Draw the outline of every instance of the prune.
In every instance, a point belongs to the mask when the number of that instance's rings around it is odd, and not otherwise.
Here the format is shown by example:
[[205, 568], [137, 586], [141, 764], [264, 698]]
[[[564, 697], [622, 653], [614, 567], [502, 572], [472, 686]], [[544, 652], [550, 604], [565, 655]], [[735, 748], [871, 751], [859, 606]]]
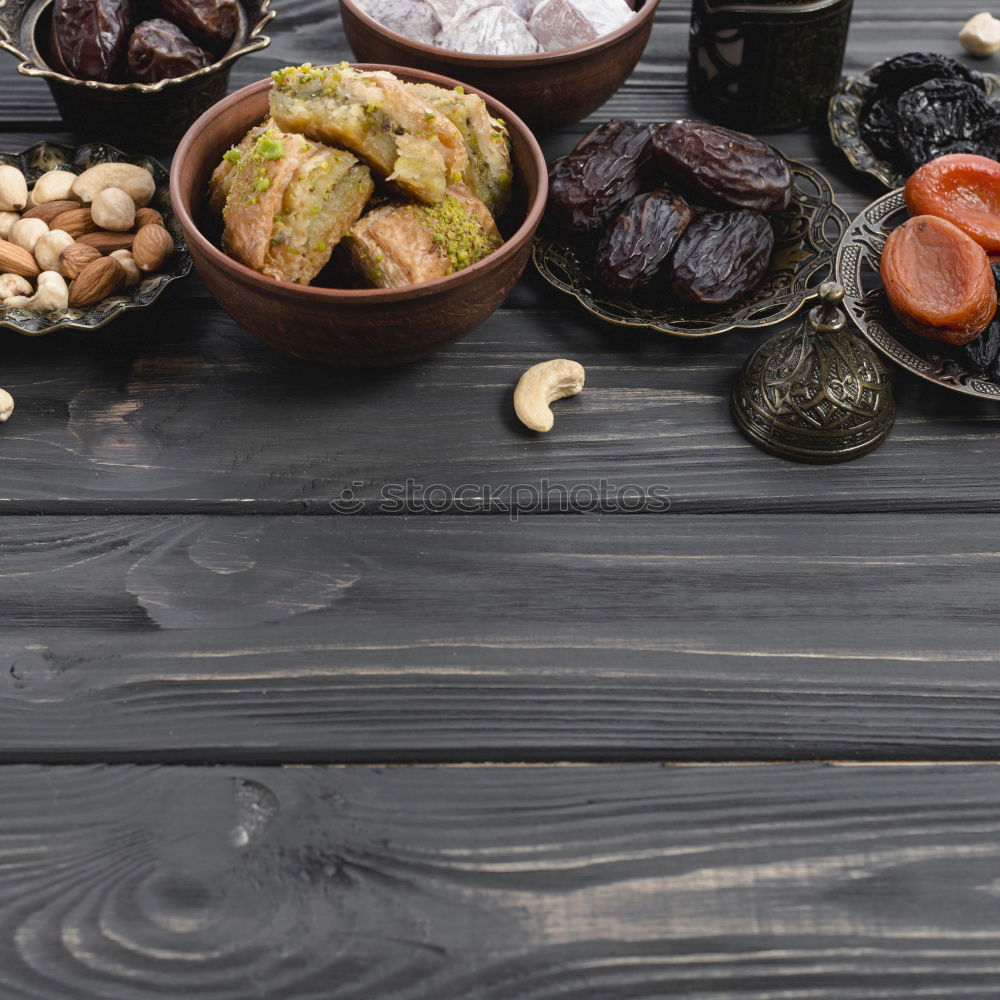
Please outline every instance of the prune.
[[679, 120], [658, 128], [653, 136], [652, 145], [657, 162], [670, 176], [681, 180], [703, 193], [737, 207], [769, 211], [787, 209], [792, 193], [792, 178], [786, 161], [773, 147], [751, 136], [708, 123], [688, 120]]
[[908, 330], [924, 338], [958, 345], [967, 343], [980, 335], [994, 318], [997, 306], [996, 286], [986, 253], [977, 243], [950, 222], [928, 215], [912, 217], [888, 236], [881, 258], [880, 271], [887, 298], [898, 318]]
[[866, 113], [860, 118], [859, 129], [861, 137], [873, 152], [882, 158], [894, 163], [900, 160], [900, 151], [898, 143], [899, 119], [896, 97], [879, 99], [873, 102]]
[[908, 180], [904, 189], [904, 198], [910, 215], [933, 215], [951, 222], [973, 239], [990, 254], [1000, 254], [1000, 163], [987, 157], [967, 154], [952, 154], [935, 159], [919, 168]]
[[693, 221], [679, 240], [673, 256], [672, 288], [677, 297], [700, 304], [723, 304], [740, 296], [756, 285], [766, 272], [774, 247], [774, 234], [768, 219], [759, 212], [745, 210], [730, 212], [707, 212]]
[[50, 37], [51, 56], [57, 68], [79, 79], [107, 82], [119, 77], [128, 42], [131, 22], [131, 8], [129, 0], [54, 0]]
[[876, 85], [878, 98], [894, 99], [907, 90], [933, 79], [952, 79], [973, 83], [982, 90], [983, 84], [970, 70], [952, 58], [934, 53], [911, 52], [885, 61], [873, 68], [868, 77]]
[[605, 285], [622, 292], [629, 292], [650, 281], [656, 273], [694, 217], [694, 211], [683, 199], [664, 187], [652, 192], [634, 197], [610, 225], [598, 248], [596, 259], [597, 275]]
[[152, 19], [141, 23], [134, 29], [128, 46], [128, 62], [130, 71], [136, 80], [149, 83], [182, 76], [209, 65], [212, 61], [211, 56], [191, 41], [179, 27], [163, 19]]
[[630, 199], [647, 185], [646, 169], [651, 155], [650, 142], [653, 127], [612, 120], [597, 127], [578, 144], [572, 152], [553, 167], [550, 180], [550, 203], [558, 220], [571, 230], [586, 231], [599, 229]]
[[239, 14], [236, 0], [156, 0], [156, 4], [164, 17], [178, 25], [193, 42], [212, 52], [220, 53], [226, 50], [234, 38], [238, 25]]
[[972, 145], [997, 122], [998, 112], [981, 90], [966, 81], [935, 79], [909, 89], [900, 96], [897, 102], [899, 121], [898, 145], [909, 167], [912, 171], [940, 154], [947, 147], [961, 141], [969, 141]]

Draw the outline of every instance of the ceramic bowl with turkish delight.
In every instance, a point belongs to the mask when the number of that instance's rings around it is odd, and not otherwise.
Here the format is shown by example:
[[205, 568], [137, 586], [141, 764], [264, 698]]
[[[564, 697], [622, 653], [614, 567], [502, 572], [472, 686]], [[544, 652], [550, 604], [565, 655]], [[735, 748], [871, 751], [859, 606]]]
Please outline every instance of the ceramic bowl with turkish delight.
[[536, 129], [551, 129], [582, 119], [606, 101], [625, 82], [645, 48], [659, 0], [339, 0], [346, 36], [357, 58], [370, 62], [402, 63], [435, 72], [458, 72], [476, 86], [494, 93]]

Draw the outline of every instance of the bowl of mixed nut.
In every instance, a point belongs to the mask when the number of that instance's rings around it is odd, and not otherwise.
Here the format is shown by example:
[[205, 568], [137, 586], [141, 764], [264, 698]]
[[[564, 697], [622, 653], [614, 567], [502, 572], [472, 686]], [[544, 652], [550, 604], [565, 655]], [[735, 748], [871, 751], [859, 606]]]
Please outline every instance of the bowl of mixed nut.
[[128, 0], [7, 0], [0, 4], [0, 48], [19, 59], [21, 75], [45, 79], [67, 127], [82, 136], [114, 143], [127, 148], [151, 148], [172, 146], [196, 117], [226, 94], [230, 70], [237, 59], [270, 45], [262, 30], [275, 16], [267, 0], [154, 0], [139, 7]]
[[145, 307], [157, 299], [170, 283], [190, 273], [192, 262], [169, 200], [167, 171], [155, 160], [147, 156], [133, 157], [101, 143], [76, 148], [43, 141], [19, 153], [0, 153], [0, 326], [33, 336], [67, 328], [98, 329], [124, 312]]

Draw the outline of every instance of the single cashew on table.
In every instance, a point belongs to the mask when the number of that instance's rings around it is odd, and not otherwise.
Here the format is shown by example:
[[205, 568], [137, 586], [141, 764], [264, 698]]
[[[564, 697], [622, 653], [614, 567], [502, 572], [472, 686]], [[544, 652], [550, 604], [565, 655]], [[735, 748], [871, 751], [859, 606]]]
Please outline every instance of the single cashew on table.
[[519, 420], [530, 429], [541, 432], [548, 432], [553, 427], [554, 418], [550, 405], [553, 401], [580, 393], [584, 387], [585, 370], [578, 362], [565, 359], [555, 359], [532, 366], [522, 375], [514, 392], [514, 407]]
[[0, 423], [6, 422], [13, 412], [14, 406], [14, 401], [11, 395], [6, 390], [0, 389]]

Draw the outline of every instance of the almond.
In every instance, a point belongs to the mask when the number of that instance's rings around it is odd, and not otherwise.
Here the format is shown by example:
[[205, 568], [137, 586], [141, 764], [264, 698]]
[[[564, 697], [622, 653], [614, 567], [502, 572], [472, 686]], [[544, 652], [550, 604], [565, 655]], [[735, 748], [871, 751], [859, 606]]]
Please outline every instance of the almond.
[[108, 255], [118, 249], [131, 249], [136, 238], [136, 233], [113, 233], [100, 231], [88, 233], [77, 238], [78, 243], [95, 247], [104, 255]]
[[134, 228], [137, 231], [149, 225], [153, 225], [164, 226], [164, 220], [161, 214], [157, 210], [147, 207], [143, 207], [136, 210]]
[[70, 307], [81, 307], [95, 304], [124, 289], [126, 278], [125, 271], [116, 259], [109, 257], [102, 257], [85, 266], [70, 286], [69, 303]]
[[135, 239], [132, 249], [133, 257], [140, 270], [147, 272], [152, 272], [160, 270], [167, 259], [174, 251], [174, 243], [172, 237], [161, 225], [149, 225], [144, 227], [135, 235]]
[[64, 276], [69, 279], [75, 279], [87, 265], [101, 258], [102, 254], [97, 248], [76, 242], [66, 247], [60, 254], [60, 264], [59, 269]]
[[49, 224], [51, 229], [60, 229], [68, 233], [75, 239], [86, 234], [94, 232], [98, 228], [92, 217], [90, 208], [78, 207], [65, 211], [55, 216]]
[[32, 254], [23, 248], [7, 241], [0, 239], [0, 273], [9, 273], [28, 278], [37, 277], [41, 272]]
[[22, 218], [40, 218], [48, 224], [61, 213], [80, 208], [78, 203], [71, 200], [59, 200], [42, 204], [32, 208], [22, 214]]

